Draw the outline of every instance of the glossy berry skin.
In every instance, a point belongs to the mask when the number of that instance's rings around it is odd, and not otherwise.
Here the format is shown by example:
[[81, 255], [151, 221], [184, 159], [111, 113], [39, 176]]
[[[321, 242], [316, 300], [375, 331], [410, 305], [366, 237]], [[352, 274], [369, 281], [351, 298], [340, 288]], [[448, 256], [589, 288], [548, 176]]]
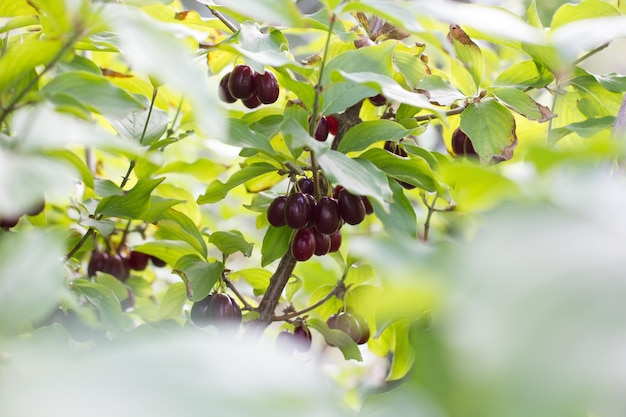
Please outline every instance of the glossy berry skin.
[[124, 282], [129, 277], [130, 273], [130, 268], [129, 264], [128, 259], [123, 257], [119, 254], [114, 254], [109, 256], [108, 260], [103, 266], [102, 271], [111, 275]]
[[254, 83], [255, 73], [248, 65], [237, 65], [231, 73], [228, 82], [228, 89], [232, 97], [238, 99], [245, 100], [249, 98], [253, 95], [255, 89]]
[[290, 228], [297, 229], [303, 228], [309, 223], [311, 210], [309, 201], [305, 194], [299, 193], [293, 193], [287, 197], [284, 208], [284, 212], [286, 223]]
[[339, 184], [334, 187], [332, 191], [333, 198], [337, 199], [339, 194], [344, 188], [343, 186]]
[[260, 106], [261, 104], [257, 96], [253, 93], [249, 98], [241, 100], [244, 105], [244, 106], [250, 109], [252, 109]]
[[343, 188], [339, 194], [337, 199], [340, 213], [344, 221], [351, 225], [355, 225], [361, 223], [365, 217], [365, 207], [360, 195], [354, 195]]
[[229, 103], [234, 103], [237, 99], [231, 95], [228, 87], [229, 79], [231, 74], [230, 72], [225, 74], [220, 81], [218, 89], [218, 95], [220, 99], [224, 102]]
[[311, 258], [315, 251], [315, 234], [313, 229], [309, 228], [305, 228], [297, 231], [294, 236], [291, 243], [290, 248], [292, 254], [296, 260], [302, 262], [307, 260]]
[[149, 255], [139, 252], [135, 251], [131, 251], [129, 257], [129, 265], [132, 270], [140, 271], [145, 270], [147, 266], [150, 259]]
[[312, 179], [305, 177], [301, 177], [303, 178], [298, 179], [297, 183], [298, 187], [302, 193], [307, 194], [313, 195], [314, 193], [314, 184]]
[[322, 142], [326, 141], [327, 138], [329, 133], [329, 129], [327, 119], [325, 116], [322, 116], [319, 121], [314, 134], [314, 138], [318, 141]]
[[92, 253], [91, 258], [88, 265], [88, 276], [92, 277], [95, 276], [98, 271], [104, 271], [104, 264], [108, 263], [109, 257], [108, 253], [95, 250]]
[[342, 312], [337, 314], [331, 315], [327, 321], [328, 328], [340, 330], [348, 334], [353, 341], [358, 344], [366, 343], [370, 335], [369, 328], [363, 318], [357, 315], [347, 312]]
[[314, 225], [319, 232], [325, 234], [331, 234], [339, 230], [341, 223], [341, 216], [337, 200], [329, 197], [323, 197], [318, 201], [312, 216]]
[[378, 95], [371, 97], [368, 98], [368, 99], [372, 105], [377, 106], [382, 106], [386, 104], [387, 103], [387, 99], [381, 94], [378, 94]]
[[242, 318], [241, 309], [235, 300], [227, 294], [217, 293], [211, 298], [208, 309], [208, 320], [213, 324], [219, 327], [226, 326], [233, 326], [241, 324]]
[[285, 203], [288, 197], [282, 195], [275, 198], [272, 202], [268, 208], [267, 214], [267, 218], [270, 224], [275, 227], [281, 227], [286, 224], [285, 215]]
[[329, 253], [331, 246], [331, 242], [330, 235], [321, 233], [315, 229], [314, 233], [315, 237], [315, 247], [314, 254], [317, 256], [322, 256]]
[[354, 313], [352, 313], [353, 316], [359, 325], [359, 327], [361, 331], [360, 338], [354, 342], [360, 345], [365, 343], [369, 340], [370, 336], [370, 332], [368, 323], [367, 322], [364, 317], [358, 314]]
[[190, 317], [192, 321], [196, 326], [201, 327], [207, 327], [210, 323], [208, 311], [209, 307], [213, 294], [209, 294], [208, 296], [201, 300], [193, 303], [191, 309], [190, 313]]
[[454, 132], [452, 136], [451, 144], [454, 154], [458, 156], [478, 156], [469, 137], [458, 127]]
[[305, 352], [310, 350], [312, 343], [312, 339], [311, 334], [309, 330], [303, 326], [299, 326], [294, 329], [293, 338], [295, 345], [295, 349], [301, 352]]
[[339, 249], [341, 245], [342, 240], [341, 231], [339, 230], [334, 233], [330, 235], [329, 234], [331, 244], [329, 249], [329, 253], [337, 252]]
[[339, 125], [338, 120], [333, 116], [331, 115], [326, 117], [328, 126], [329, 134], [333, 135], [333, 136], [337, 135]]
[[277, 80], [274, 74], [266, 70], [264, 74], [256, 74], [255, 81], [255, 92], [258, 99], [261, 103], [266, 104], [270, 104], [276, 102], [278, 98], [279, 94], [279, 88]]
[[363, 202], [365, 209], [366, 215], [372, 214], [374, 211], [373, 207], [367, 196], [362, 195], [361, 198]]

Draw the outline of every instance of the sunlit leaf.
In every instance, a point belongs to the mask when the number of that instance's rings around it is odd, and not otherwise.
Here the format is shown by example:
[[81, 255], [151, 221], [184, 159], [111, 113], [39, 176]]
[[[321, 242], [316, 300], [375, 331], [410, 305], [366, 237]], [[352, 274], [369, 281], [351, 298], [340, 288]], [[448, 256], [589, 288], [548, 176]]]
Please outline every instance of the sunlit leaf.
[[210, 292], [224, 270], [224, 265], [219, 262], [208, 262], [195, 255], [185, 255], [178, 260], [174, 267], [172, 272], [179, 275], [183, 280], [186, 285], [187, 297], [192, 301], [199, 301], [205, 298]]
[[476, 43], [472, 41], [465, 31], [458, 25], [452, 23], [447, 38], [452, 45], [457, 58], [463, 63], [471, 74], [477, 86], [480, 86], [484, 69], [484, 64], [481, 50]]
[[242, 233], [236, 230], [232, 230], [230, 231], [217, 231], [212, 233], [209, 237], [209, 242], [216, 246], [224, 255], [230, 255], [237, 252], [240, 252], [247, 257], [251, 256], [253, 244], [245, 240], [245, 239]]
[[115, 195], [107, 197], [101, 200], [96, 209], [96, 213], [109, 216], [128, 218], [132, 219], [140, 216], [147, 210], [150, 199], [151, 192], [166, 178], [159, 179], [140, 179], [134, 187], [123, 195], [119, 196]]
[[556, 117], [547, 106], [542, 105], [534, 100], [527, 94], [519, 90], [512, 88], [501, 87], [492, 90], [493, 95], [503, 104], [530, 120], [535, 120], [539, 122], [545, 122], [552, 118]]
[[472, 103], [465, 109], [461, 115], [461, 121], [460, 128], [471, 140], [474, 148], [482, 160], [489, 162], [493, 162], [510, 159], [513, 155], [514, 150], [517, 144], [517, 138], [515, 128], [516, 126], [514, 117], [508, 109], [494, 100], [489, 100], [478, 103]]
[[377, 142], [387, 140], [398, 140], [410, 134], [412, 130], [407, 130], [401, 125], [395, 122], [387, 120], [378, 120], [376, 121], [365, 121], [354, 126], [346, 132], [339, 145], [338, 151], [345, 153], [362, 150]]
[[103, 324], [105, 328], [120, 331], [124, 329], [124, 321], [122, 317], [121, 305], [114, 293], [110, 288], [104, 285], [96, 283], [92, 283], [82, 279], [72, 282], [72, 288], [78, 291], [86, 297], [88, 301], [94, 305], [98, 310]]
[[293, 230], [286, 226], [280, 227], [275, 227], [270, 225], [264, 236], [262, 245], [261, 254], [262, 252], [261, 266], [264, 267], [283, 256], [289, 249], [292, 234]]
[[343, 331], [329, 328], [326, 323], [318, 319], [308, 319], [307, 323], [309, 327], [314, 329], [320, 333], [328, 342], [336, 346], [340, 349], [346, 360], [353, 359], [358, 361], [362, 361], [362, 356], [355, 342], [351, 339], [349, 335]]
[[214, 180], [207, 188], [204, 194], [198, 197], [197, 202], [201, 204], [215, 203], [223, 199], [231, 189], [246, 182], [247, 181], [260, 175], [276, 170], [276, 168], [270, 164], [266, 163], [256, 163], [247, 166], [233, 174], [225, 184], [218, 180]]

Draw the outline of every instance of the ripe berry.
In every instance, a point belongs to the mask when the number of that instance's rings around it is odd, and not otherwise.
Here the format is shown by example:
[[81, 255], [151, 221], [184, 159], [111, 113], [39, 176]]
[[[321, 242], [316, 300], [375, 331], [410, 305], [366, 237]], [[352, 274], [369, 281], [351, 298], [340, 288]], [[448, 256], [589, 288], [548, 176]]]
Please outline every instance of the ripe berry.
[[365, 320], [360, 316], [347, 312], [343, 312], [331, 315], [327, 321], [328, 328], [340, 330], [348, 334], [353, 341], [358, 344], [366, 343], [370, 335], [369, 328]]
[[331, 246], [331, 242], [330, 235], [326, 234], [323, 234], [316, 230], [314, 230], [315, 242], [315, 247], [314, 254], [317, 256], [322, 256], [326, 254], [330, 251]]
[[241, 323], [242, 319], [241, 309], [235, 300], [227, 294], [219, 293], [213, 295], [210, 301], [207, 312], [208, 314], [207, 319], [213, 324], [219, 327], [224, 326], [238, 325]]
[[209, 294], [208, 296], [201, 300], [193, 303], [191, 309], [190, 313], [190, 317], [192, 321], [196, 326], [201, 327], [207, 327], [210, 323], [208, 311], [210, 302], [214, 294]]
[[150, 256], [150, 259], [154, 266], [158, 267], [162, 267], [166, 266], [166, 262], [155, 256]]
[[351, 225], [355, 225], [361, 223], [365, 216], [365, 207], [360, 196], [352, 194], [343, 188], [339, 194], [337, 201], [340, 213], [345, 222]]
[[310, 331], [305, 326], [299, 326], [294, 329], [293, 338], [295, 345], [295, 349], [301, 352], [305, 352], [309, 350], [312, 343], [312, 339]]
[[233, 98], [245, 100], [251, 97], [254, 91], [254, 81], [255, 73], [248, 65], [237, 65], [231, 73], [228, 82], [228, 90]]
[[102, 271], [111, 275], [122, 281], [128, 279], [130, 272], [130, 267], [129, 262], [127, 258], [123, 257], [119, 254], [109, 255], [108, 261], [104, 263]]
[[331, 115], [326, 117], [328, 126], [329, 133], [334, 136], [337, 135], [339, 125], [338, 124], [338, 120], [333, 116]]
[[368, 98], [368, 99], [372, 105], [377, 106], [382, 106], [386, 104], [387, 103], [387, 99], [381, 94], [378, 94], [378, 95], [371, 97]]
[[218, 89], [218, 95], [220, 99], [224, 102], [229, 103], [234, 103], [237, 99], [231, 95], [228, 86], [229, 80], [231, 73], [225, 74], [220, 81]]
[[312, 179], [306, 177], [302, 177], [298, 179], [297, 184], [299, 189], [302, 193], [307, 194], [313, 195], [314, 193], [314, 184]]
[[342, 240], [341, 231], [339, 230], [330, 235], [330, 240], [331, 244], [330, 246], [329, 253], [332, 253], [338, 251], [341, 245]]
[[478, 156], [477, 152], [476, 152], [470, 139], [464, 132], [457, 128], [454, 132], [452, 136], [451, 144], [454, 154], [458, 156]]
[[129, 265], [132, 270], [140, 271], [145, 270], [150, 259], [149, 255], [139, 252], [135, 251], [131, 251], [129, 257]]
[[279, 93], [279, 88], [277, 80], [273, 73], [266, 70], [264, 74], [256, 74], [255, 81], [255, 92], [258, 99], [261, 103], [265, 104], [269, 104], [274, 103], [278, 99]]
[[296, 192], [288, 196], [285, 202], [284, 213], [286, 223], [290, 228], [299, 229], [304, 228], [309, 222], [311, 210], [309, 201], [305, 194]]
[[275, 198], [270, 205], [267, 212], [267, 217], [269, 222], [272, 226], [279, 227], [286, 225], [285, 214], [285, 203], [288, 197], [282, 195]]
[[276, 344], [279, 351], [287, 355], [291, 355], [296, 347], [294, 338], [294, 334], [293, 334], [286, 330], [279, 332], [276, 340]]
[[291, 252], [295, 259], [302, 262], [307, 260], [311, 258], [315, 251], [315, 237], [314, 230], [310, 228], [301, 229], [296, 232], [292, 240], [291, 245]]
[[374, 211], [373, 207], [367, 196], [362, 195], [361, 198], [363, 202], [365, 209], [366, 215], [372, 214]]
[[345, 189], [344, 188], [342, 185], [336, 185], [333, 189], [333, 198], [337, 199], [341, 190]]
[[356, 341], [355, 342], [360, 345], [365, 343], [369, 340], [370, 334], [369, 326], [367, 322], [364, 317], [358, 314], [354, 313], [352, 313], [353, 316], [359, 325], [361, 332], [360, 338]]
[[317, 127], [315, 131], [314, 138], [318, 141], [322, 142], [326, 141], [327, 138], [329, 133], [329, 129], [327, 119], [325, 116], [322, 116], [319, 121]]
[[12, 217], [4, 218], [0, 219], [0, 228], [7, 229], [9, 229], [17, 225], [21, 216], [16, 216]]
[[256, 94], [253, 93], [249, 98], [245, 99], [242, 100], [242, 102], [247, 108], [252, 109], [257, 107], [261, 105], [261, 103], [257, 97]]
[[104, 264], [108, 263], [109, 257], [108, 253], [95, 250], [92, 253], [91, 258], [88, 265], [88, 276], [92, 277], [95, 276], [97, 271], [104, 271]]
[[313, 213], [313, 222], [317, 230], [321, 233], [330, 235], [340, 229], [341, 217], [337, 200], [329, 197], [322, 197], [317, 204]]

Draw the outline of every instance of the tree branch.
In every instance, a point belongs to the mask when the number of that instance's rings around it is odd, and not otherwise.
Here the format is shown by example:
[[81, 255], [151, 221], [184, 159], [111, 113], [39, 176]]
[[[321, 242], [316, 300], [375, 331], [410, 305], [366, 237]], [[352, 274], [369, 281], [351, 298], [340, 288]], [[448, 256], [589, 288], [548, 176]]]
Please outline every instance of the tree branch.
[[257, 310], [259, 313], [259, 318], [256, 322], [266, 326], [268, 325], [273, 321], [275, 309], [279, 301], [283, 290], [292, 274], [297, 262], [289, 249], [281, 260], [275, 272], [271, 278], [270, 283], [261, 301]]

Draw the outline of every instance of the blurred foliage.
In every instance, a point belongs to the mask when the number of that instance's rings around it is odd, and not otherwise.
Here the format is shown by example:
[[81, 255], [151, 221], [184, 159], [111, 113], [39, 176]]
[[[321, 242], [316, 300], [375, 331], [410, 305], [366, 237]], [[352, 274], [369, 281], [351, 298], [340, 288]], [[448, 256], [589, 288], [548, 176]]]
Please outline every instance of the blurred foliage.
[[[206, 415], [259, 415], [588, 416], [624, 415], [622, 356], [624, 339], [623, 287], [624, 138], [623, 102], [626, 75], [594, 74], [580, 67], [612, 41], [626, 35], [625, 4], [620, 0], [583, 0], [576, 4], [531, 1], [518, 9], [446, 1], [406, 2], [321, 0], [319, 11], [304, 15], [292, 0], [197, 2], [212, 9], [208, 19], [172, 0], [91, 1], [87, 0], [12, 0], [0, 5], [0, 415], [38, 416], [51, 412], [66, 415]], [[315, 186], [318, 199], [338, 185], [367, 198], [374, 212], [358, 225], [343, 225], [340, 251], [296, 263], [280, 296], [273, 323], [261, 332], [254, 324], [293, 239], [292, 229], [268, 225], [267, 209], [277, 196], [290, 193], [303, 175], [321, 180]], [[236, 64], [275, 75], [281, 91], [277, 102], [256, 107], [220, 101], [220, 81]], [[191, 307], [216, 291], [231, 294], [243, 312], [243, 323], [237, 330], [193, 324]], [[360, 314], [371, 337], [362, 345], [326, 321], [341, 310]], [[287, 356], [275, 348], [278, 332], [310, 327], [312, 350]], [[316, 122], [332, 115], [340, 129], [324, 141], [316, 140]], [[470, 142], [459, 145], [460, 130]]]

